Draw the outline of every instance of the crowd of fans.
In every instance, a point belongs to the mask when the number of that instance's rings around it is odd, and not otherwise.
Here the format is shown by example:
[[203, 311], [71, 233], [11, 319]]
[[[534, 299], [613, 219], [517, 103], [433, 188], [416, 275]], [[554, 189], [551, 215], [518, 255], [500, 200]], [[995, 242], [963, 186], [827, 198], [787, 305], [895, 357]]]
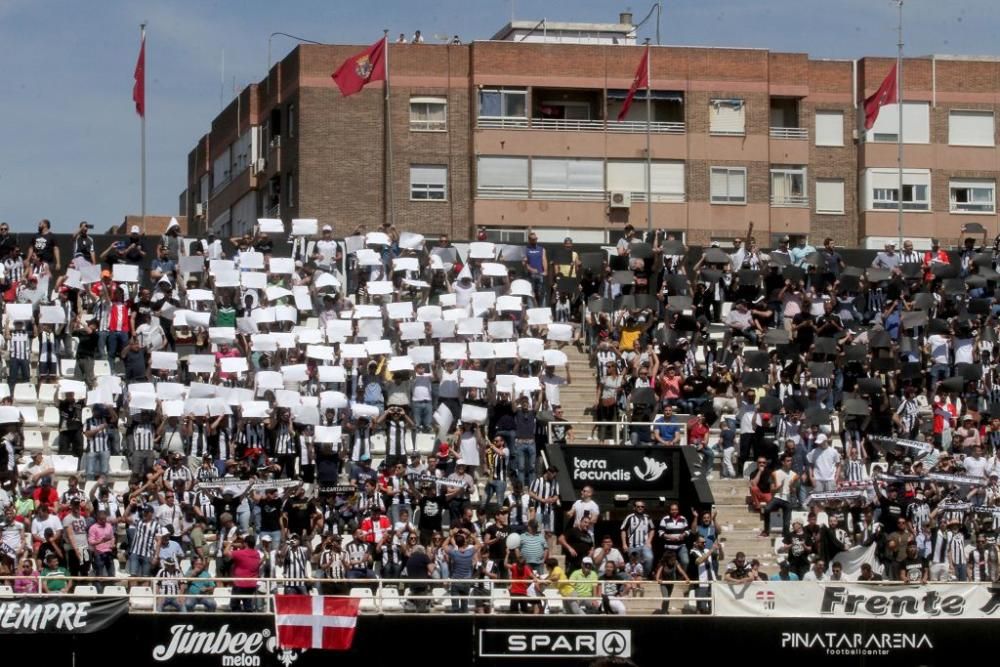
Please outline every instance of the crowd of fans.
[[[64, 259], [45, 220], [27, 245], [0, 225], [8, 396], [2, 399], [0, 574], [13, 576], [17, 592], [67, 591], [66, 576], [155, 581], [162, 609], [214, 609], [215, 578], [232, 577], [233, 609], [256, 609], [263, 576], [280, 578], [284, 591], [344, 593], [355, 579], [449, 579], [453, 611], [488, 611], [495, 580], [504, 580], [514, 611], [539, 612], [555, 590], [568, 611], [619, 613], [654, 580], [668, 596], [677, 581], [692, 582], [703, 599], [724, 558], [715, 515], [673, 506], [657, 521], [638, 500], [615, 532], [594, 526], [602, 513], [587, 488], [565, 514], [548, 444], [600, 439], [613, 446], [692, 446], [701, 456], [703, 476], [749, 477], [751, 501], [770, 536], [772, 511], [782, 513], [779, 578], [828, 578], [827, 563], [852, 546], [876, 545], [863, 577], [995, 580], [1000, 383], [991, 364], [997, 357], [993, 291], [997, 253], [968, 243], [960, 253], [884, 248], [867, 267], [847, 265], [829, 238], [818, 251], [803, 240], [764, 253], [749, 232], [729, 253], [714, 245], [698, 253], [666, 234], [643, 241], [631, 228], [610, 252], [576, 252], [571, 239], [546, 250], [531, 232], [526, 246], [494, 245], [483, 233], [461, 255], [445, 235], [435, 243], [388, 226], [335, 241], [331, 228], [294, 224], [292, 239], [278, 221], [263, 221], [252, 236], [184, 240], [176, 223], [151, 245], [138, 228], [106, 249], [97, 248], [82, 223]], [[42, 396], [46, 384], [59, 412], [50, 452], [80, 464], [63, 491], [46, 453], [26, 450], [18, 396]], [[565, 348], [584, 349], [595, 367], [594, 429], [576, 433], [564, 416], [559, 389], [571, 381]], [[728, 582], [766, 576], [739, 554], [720, 576]], [[115, 485], [111, 461], [125, 455], [132, 477]], [[430, 584], [412, 583], [413, 607], [425, 609]], [[805, 523], [791, 520], [796, 509], [809, 511]]]

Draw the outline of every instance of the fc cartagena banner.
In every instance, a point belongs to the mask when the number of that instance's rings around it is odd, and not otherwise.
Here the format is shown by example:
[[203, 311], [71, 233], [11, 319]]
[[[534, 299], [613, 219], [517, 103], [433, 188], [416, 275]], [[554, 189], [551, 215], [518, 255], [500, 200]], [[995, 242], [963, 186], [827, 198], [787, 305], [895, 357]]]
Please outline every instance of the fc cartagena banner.
[[0, 601], [0, 634], [24, 634], [47, 633], [84, 634], [99, 631], [110, 625], [120, 616], [128, 611], [128, 598], [93, 598], [57, 597], [35, 598], [26, 597]]
[[983, 584], [940, 584], [920, 586], [902, 585], [868, 585], [860, 583], [778, 582], [760, 582], [741, 585], [720, 584], [712, 587], [716, 615], [730, 617], [820, 618], [827, 617], [893, 620], [898, 619], [989, 618], [1000, 615], [1000, 593]]

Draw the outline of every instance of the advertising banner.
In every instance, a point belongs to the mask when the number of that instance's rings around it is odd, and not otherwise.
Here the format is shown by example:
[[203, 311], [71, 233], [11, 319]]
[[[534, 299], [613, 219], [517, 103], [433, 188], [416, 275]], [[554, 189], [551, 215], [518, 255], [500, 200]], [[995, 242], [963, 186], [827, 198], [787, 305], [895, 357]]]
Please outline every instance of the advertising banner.
[[996, 616], [1000, 603], [1000, 591], [993, 592], [990, 587], [980, 584], [916, 585], [870, 585], [856, 582], [839, 584], [835, 582], [760, 582], [741, 585], [719, 585], [712, 587], [716, 615], [726, 617], [820, 618], [830, 617], [879, 620], [954, 619], [990, 618]]
[[19, 599], [7, 599], [0, 601], [0, 634], [32, 634], [41, 633], [82, 634], [98, 632], [110, 625], [128, 610], [128, 600], [124, 598], [83, 598], [58, 596], [46, 598], [23, 597]]
[[589, 485], [598, 491], [627, 491], [664, 493], [676, 491], [678, 487], [677, 475], [681, 467], [679, 448], [654, 447], [607, 447], [574, 445], [563, 448], [567, 469], [575, 487]]

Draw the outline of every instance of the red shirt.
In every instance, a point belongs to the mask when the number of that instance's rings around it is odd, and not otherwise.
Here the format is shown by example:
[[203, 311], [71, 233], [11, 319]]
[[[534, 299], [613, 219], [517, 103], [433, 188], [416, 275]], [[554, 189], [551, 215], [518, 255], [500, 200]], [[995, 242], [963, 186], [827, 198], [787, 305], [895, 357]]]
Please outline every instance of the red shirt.
[[130, 323], [129, 304], [121, 302], [112, 302], [109, 309], [108, 330], [114, 332], [123, 332], [128, 333], [130, 330]]
[[510, 567], [510, 577], [512, 581], [509, 590], [512, 595], [527, 595], [529, 585], [532, 581], [532, 571], [530, 567], [526, 565], [522, 566], [516, 563]]
[[709, 428], [706, 423], [699, 421], [697, 418], [690, 421], [688, 425], [688, 443], [693, 444], [700, 443], [705, 441], [709, 432]]
[[255, 588], [257, 585], [257, 577], [259, 573], [261, 562], [261, 555], [256, 549], [245, 548], [231, 551], [232, 569], [232, 576], [235, 580], [234, 584], [238, 587], [245, 588]]
[[391, 528], [391, 524], [388, 518], [384, 515], [380, 515], [378, 521], [377, 525], [373, 523], [371, 516], [364, 519], [361, 524], [361, 529], [365, 534], [365, 541], [369, 543], [375, 543], [379, 541], [384, 533]]

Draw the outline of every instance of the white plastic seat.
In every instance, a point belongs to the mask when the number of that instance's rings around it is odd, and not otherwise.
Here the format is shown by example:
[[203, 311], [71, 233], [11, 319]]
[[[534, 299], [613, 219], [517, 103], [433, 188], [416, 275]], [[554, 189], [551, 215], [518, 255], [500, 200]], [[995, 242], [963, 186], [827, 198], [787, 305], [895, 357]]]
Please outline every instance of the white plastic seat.
[[118, 585], [105, 586], [101, 595], [111, 597], [124, 597], [128, 595], [128, 591], [124, 586]]
[[51, 455], [53, 467], [57, 475], [64, 475], [75, 474], [79, 469], [79, 462], [76, 456], [70, 455], [57, 455]]
[[105, 376], [111, 374], [111, 368], [109, 363], [107, 360], [95, 359], [93, 367], [93, 371], [95, 376]]
[[122, 495], [127, 493], [129, 489], [128, 481], [124, 480], [113, 481], [112, 489], [115, 494]]
[[398, 613], [402, 611], [402, 605], [398, 590], [394, 588], [381, 588], [379, 599], [382, 613]]
[[52, 428], [59, 428], [60, 420], [58, 408], [54, 406], [46, 406], [43, 413], [42, 425]]
[[0, 400], [8, 398], [11, 395], [9, 385], [5, 383], [0, 384]]
[[14, 391], [13, 396], [14, 402], [20, 404], [33, 405], [38, 402], [38, 395], [34, 386], [34, 385], [27, 383], [19, 383], [14, 386]]
[[14, 597], [14, 592], [12, 586], [6, 585], [0, 585], [0, 598], [10, 598]]
[[216, 587], [213, 592], [213, 598], [218, 607], [228, 609], [229, 607], [232, 596], [232, 590], [228, 587]]
[[350, 597], [360, 599], [359, 610], [362, 612], [375, 612], [377, 609], [372, 591], [370, 589], [361, 587], [355, 587], [350, 590]]
[[127, 477], [131, 475], [131, 470], [129, 467], [127, 459], [125, 456], [117, 455], [111, 455], [109, 458], [109, 471], [112, 476], [123, 476]]
[[60, 376], [66, 378], [74, 378], [76, 374], [77, 363], [75, 358], [68, 359], [60, 359]]
[[446, 603], [447, 589], [442, 587], [436, 587], [432, 589], [431, 594], [433, 598], [433, 604], [438, 607], [444, 607]]
[[16, 406], [20, 412], [23, 426], [39, 426], [39, 418], [36, 404], [32, 404], [30, 405], [20, 405]]
[[562, 597], [558, 590], [550, 588], [545, 590], [543, 593], [545, 599], [547, 611], [548, 613], [553, 614], [562, 613], [564, 610]]
[[426, 456], [434, 452], [435, 436], [431, 433], [418, 433], [416, 436], [416, 449], [422, 456]]
[[24, 445], [24, 449], [28, 451], [43, 451], [45, 443], [41, 432], [36, 430], [27, 430], [23, 432]]
[[386, 452], [386, 437], [384, 433], [371, 434], [370, 440], [371, 454], [380, 454], [384, 455]]
[[491, 591], [491, 598], [493, 610], [496, 611], [506, 612], [510, 610], [510, 595], [508, 589], [494, 587]]
[[90, 585], [79, 585], [74, 588], [73, 593], [74, 595], [83, 596], [94, 596], [98, 595], [98, 591], [96, 586]]
[[55, 402], [56, 393], [57, 393], [58, 386], [54, 384], [41, 384], [38, 388], [38, 401], [42, 403], [46, 403], [50, 404]]
[[154, 595], [151, 587], [147, 586], [133, 586], [129, 594], [130, 596], [130, 608], [133, 610], [153, 610], [154, 606]]

